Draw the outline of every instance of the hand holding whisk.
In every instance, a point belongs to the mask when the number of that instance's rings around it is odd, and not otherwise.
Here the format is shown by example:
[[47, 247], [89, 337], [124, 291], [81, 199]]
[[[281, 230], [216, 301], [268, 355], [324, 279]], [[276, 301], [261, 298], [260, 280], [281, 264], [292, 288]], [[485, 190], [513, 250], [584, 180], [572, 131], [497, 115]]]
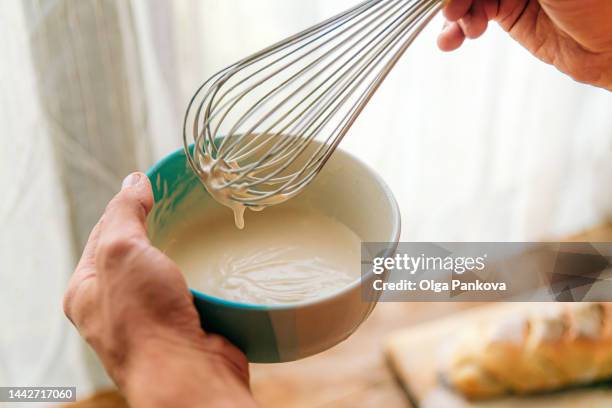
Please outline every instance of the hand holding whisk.
[[[368, 0], [340, 14], [223, 69], [201, 86], [189, 105], [184, 124], [184, 143], [189, 163], [211, 194], [224, 205], [243, 211], [245, 207], [260, 209], [288, 200], [301, 192], [318, 174], [386, 77], [425, 26], [443, 6], [443, 0]], [[195, 145], [190, 151], [190, 138]]]

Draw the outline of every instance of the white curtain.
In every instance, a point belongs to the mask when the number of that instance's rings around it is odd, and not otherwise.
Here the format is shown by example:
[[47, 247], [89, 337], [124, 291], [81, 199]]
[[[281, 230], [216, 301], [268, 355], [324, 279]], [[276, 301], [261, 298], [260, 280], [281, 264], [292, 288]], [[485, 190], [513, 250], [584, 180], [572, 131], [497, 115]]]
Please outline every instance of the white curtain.
[[[0, 33], [2, 56], [0, 63], [0, 172], [2, 187], [0, 214], [0, 384], [76, 384], [81, 395], [106, 382], [61, 312], [61, 294], [89, 231], [126, 173], [146, 167], [181, 145], [181, 126], [185, 107], [196, 87], [215, 71], [241, 57], [353, 4], [357, 0], [115, 0], [9, 0], [0, 2]], [[435, 37], [443, 21], [435, 19], [389, 78], [342, 145], [378, 170], [394, 191], [402, 211], [404, 240], [530, 240], [550, 238], [577, 231], [612, 217], [612, 95], [606, 91], [579, 84], [531, 57], [494, 25], [482, 40], [471, 42], [455, 54], [443, 54], [435, 49]]]

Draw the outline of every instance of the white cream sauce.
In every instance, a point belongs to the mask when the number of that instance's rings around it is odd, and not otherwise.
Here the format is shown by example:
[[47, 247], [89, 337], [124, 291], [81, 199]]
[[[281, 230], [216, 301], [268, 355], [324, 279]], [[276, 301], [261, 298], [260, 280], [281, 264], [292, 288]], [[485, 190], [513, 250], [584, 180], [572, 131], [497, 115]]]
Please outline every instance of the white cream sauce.
[[219, 298], [253, 304], [288, 304], [318, 298], [342, 289], [360, 277], [360, 239], [353, 231], [338, 221], [317, 212], [300, 208], [272, 207], [266, 211], [254, 214], [244, 231], [237, 230], [222, 212], [210, 214], [198, 221], [191, 220], [183, 229], [179, 228], [167, 238], [166, 243], [160, 246], [179, 266], [186, 276], [190, 287]]

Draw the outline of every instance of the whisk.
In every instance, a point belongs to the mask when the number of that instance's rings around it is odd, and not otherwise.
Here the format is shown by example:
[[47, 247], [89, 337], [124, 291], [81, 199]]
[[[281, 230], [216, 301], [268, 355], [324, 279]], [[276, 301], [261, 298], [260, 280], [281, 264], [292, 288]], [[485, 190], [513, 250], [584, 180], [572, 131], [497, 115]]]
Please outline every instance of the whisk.
[[218, 72], [200, 87], [190, 103], [185, 117], [183, 138], [189, 164], [215, 198], [234, 209], [238, 206], [260, 209], [288, 200], [301, 192], [319, 173], [386, 77], [418, 35], [443, 6], [443, 0], [366, 0], [354, 7], [246, 58]]

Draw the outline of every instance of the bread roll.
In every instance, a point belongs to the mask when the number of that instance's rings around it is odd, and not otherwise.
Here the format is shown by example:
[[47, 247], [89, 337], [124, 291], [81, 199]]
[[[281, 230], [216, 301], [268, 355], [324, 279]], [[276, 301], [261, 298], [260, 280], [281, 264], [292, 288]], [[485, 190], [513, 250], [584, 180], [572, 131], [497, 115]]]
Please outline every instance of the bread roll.
[[556, 390], [573, 385], [590, 383], [612, 377], [612, 305], [604, 303], [577, 303], [567, 304], [533, 305], [544, 308], [528, 316], [514, 316], [486, 326], [476, 327], [464, 333], [443, 357], [441, 373], [446, 383], [465, 396], [471, 399], [489, 398], [509, 393], [525, 394]]

